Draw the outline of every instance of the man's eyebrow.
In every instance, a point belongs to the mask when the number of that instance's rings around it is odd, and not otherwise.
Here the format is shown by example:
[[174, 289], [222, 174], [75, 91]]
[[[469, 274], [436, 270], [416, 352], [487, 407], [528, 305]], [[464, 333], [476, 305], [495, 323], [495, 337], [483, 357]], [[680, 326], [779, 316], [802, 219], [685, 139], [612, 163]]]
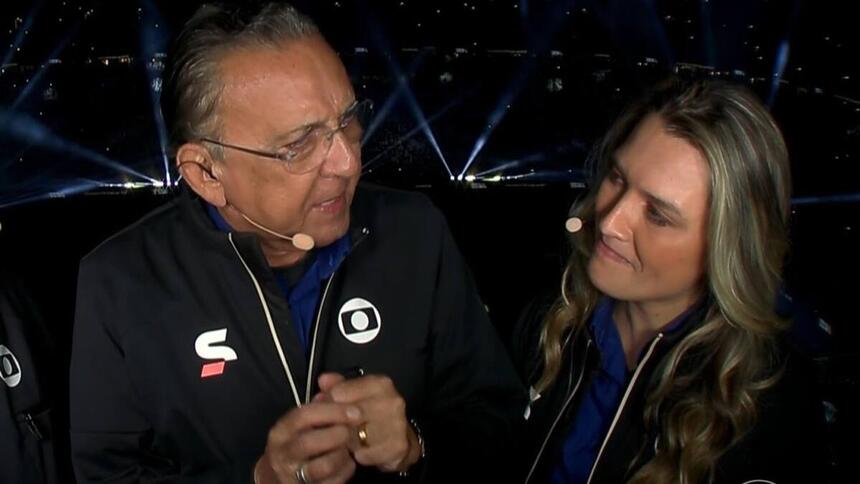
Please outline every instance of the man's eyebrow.
[[[270, 146], [278, 146], [287, 142], [297, 134], [301, 133], [303, 134], [326, 125], [325, 120], [315, 120], [296, 127], [286, 132], [275, 135], [269, 143]], [[338, 120], [348, 111], [358, 104], [357, 99], [352, 99], [338, 116]]]

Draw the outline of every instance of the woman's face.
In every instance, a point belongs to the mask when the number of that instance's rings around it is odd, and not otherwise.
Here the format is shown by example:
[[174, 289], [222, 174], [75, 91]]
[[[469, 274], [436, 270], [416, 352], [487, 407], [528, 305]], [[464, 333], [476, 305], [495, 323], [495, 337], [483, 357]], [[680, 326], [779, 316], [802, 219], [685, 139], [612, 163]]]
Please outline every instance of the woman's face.
[[701, 292], [707, 252], [706, 242], [709, 204], [709, 167], [701, 153], [687, 141], [667, 133], [663, 120], [655, 113], [643, 119], [626, 142], [614, 154], [614, 162], [600, 186], [596, 200], [596, 225], [594, 250], [588, 265], [588, 273], [592, 282], [601, 292], [622, 301], [666, 304], [684, 309], [695, 302]]

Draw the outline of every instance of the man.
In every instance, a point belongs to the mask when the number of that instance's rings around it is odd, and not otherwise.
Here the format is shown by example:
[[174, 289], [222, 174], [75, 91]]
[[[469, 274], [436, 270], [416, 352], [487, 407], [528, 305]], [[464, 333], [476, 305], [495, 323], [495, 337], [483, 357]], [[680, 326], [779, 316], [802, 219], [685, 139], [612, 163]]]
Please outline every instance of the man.
[[188, 189], [177, 199], [104, 243], [81, 263], [71, 375], [72, 456], [80, 482], [157, 480], [199, 482], [329, 482], [422, 479], [426, 482], [451, 482], [485, 476], [509, 441], [524, 406], [517, 378], [489, 322], [468, 273], [440, 214], [421, 196], [358, 184], [363, 117], [369, 105], [356, 99], [343, 65], [310, 20], [282, 3], [257, 8], [202, 7], [181, 33], [168, 75], [164, 107], [177, 146], [176, 161]]
[[52, 483], [63, 482], [70, 471], [66, 452], [56, 452], [65, 448], [55, 431], [59, 424], [55, 404], [58, 394], [55, 370], [56, 348], [46, 327], [41, 313], [19, 277], [0, 269], [0, 483]]

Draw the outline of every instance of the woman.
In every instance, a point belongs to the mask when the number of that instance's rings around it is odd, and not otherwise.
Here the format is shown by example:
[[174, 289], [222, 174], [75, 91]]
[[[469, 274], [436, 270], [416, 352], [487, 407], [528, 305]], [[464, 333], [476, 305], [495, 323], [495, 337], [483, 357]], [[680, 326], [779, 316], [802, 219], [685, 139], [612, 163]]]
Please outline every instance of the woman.
[[521, 349], [514, 354], [531, 388], [532, 404], [526, 413], [529, 445], [524, 471], [526, 482], [681, 482], [823, 482], [820, 474], [812, 474], [821, 455], [807, 449], [823, 447], [817, 425], [820, 407], [808, 389], [809, 373], [786, 349], [780, 336], [789, 324], [774, 313], [775, 297], [780, 288], [790, 206], [790, 178], [786, 147], [779, 130], [764, 107], [747, 89], [720, 82], [685, 82], [673, 79], [660, 85], [616, 121], [595, 151], [596, 180], [586, 198], [572, 210], [585, 224], [573, 237], [573, 253], [564, 272], [560, 295], [553, 304], [535, 305], [519, 326], [514, 338]]

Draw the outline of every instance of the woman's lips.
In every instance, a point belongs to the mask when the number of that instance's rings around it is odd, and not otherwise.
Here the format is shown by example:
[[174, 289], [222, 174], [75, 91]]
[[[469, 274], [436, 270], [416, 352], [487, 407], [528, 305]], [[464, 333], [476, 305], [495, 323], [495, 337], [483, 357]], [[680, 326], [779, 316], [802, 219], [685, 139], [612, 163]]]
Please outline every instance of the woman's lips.
[[599, 255], [607, 259], [618, 263], [627, 265], [633, 268], [633, 264], [629, 260], [622, 256], [616, 251], [609, 246], [601, 239], [598, 239], [596, 246], [596, 250]]

